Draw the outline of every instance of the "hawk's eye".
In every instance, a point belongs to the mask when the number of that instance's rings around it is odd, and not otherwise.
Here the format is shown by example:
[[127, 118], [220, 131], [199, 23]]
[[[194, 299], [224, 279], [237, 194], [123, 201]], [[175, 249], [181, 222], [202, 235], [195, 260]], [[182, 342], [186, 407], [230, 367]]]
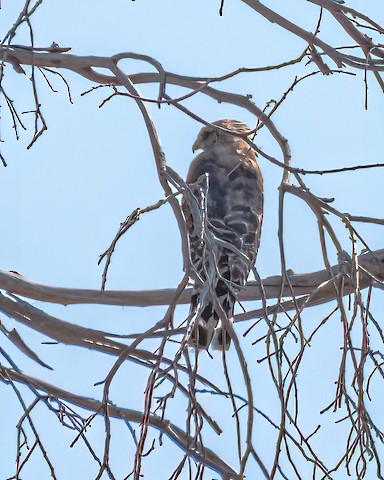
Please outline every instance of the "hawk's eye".
[[207, 140], [210, 134], [210, 132], [205, 131], [201, 136], [201, 140], [203, 141]]

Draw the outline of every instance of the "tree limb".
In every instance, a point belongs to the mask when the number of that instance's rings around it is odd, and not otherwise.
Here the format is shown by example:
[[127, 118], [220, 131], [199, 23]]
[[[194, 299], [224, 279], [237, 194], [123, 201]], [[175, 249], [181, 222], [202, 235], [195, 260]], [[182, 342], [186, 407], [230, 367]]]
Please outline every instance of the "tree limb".
[[[150, 415], [148, 419], [150, 425], [163, 433], [180, 448], [196, 461], [203, 464], [217, 472], [225, 479], [230, 480], [236, 480], [241, 478], [237, 473], [210, 449], [204, 447], [201, 443], [192, 442], [192, 438], [187, 435], [184, 431], [175, 425], [155, 415]], [[32, 387], [40, 391], [46, 392], [49, 396], [69, 402], [72, 404], [100, 415], [105, 411], [103, 404], [95, 399], [80, 396], [50, 384], [41, 380], [26, 375], [9, 368], [0, 366], [0, 373], [7, 382], [8, 377], [14, 381], [22, 383]], [[108, 404], [108, 416], [131, 422], [142, 424], [143, 418], [143, 413], [135, 410], [124, 408], [112, 404]], [[194, 443], [195, 447], [189, 446]]]
[[[10, 293], [40, 301], [65, 305], [74, 304], [96, 304], [147, 307], [161, 305], [169, 305], [175, 294], [175, 289], [165, 289], [141, 291], [130, 291], [77, 289], [54, 287], [36, 283], [16, 273], [0, 270], [0, 288]], [[375, 279], [384, 280], [384, 248], [371, 252], [367, 252], [357, 257], [359, 265], [362, 269], [360, 288], [367, 288], [370, 282], [370, 276], [363, 271], [369, 272]], [[320, 271], [304, 274], [287, 273], [293, 289], [295, 297], [311, 294], [313, 290], [331, 278], [329, 272], [325, 269]], [[282, 280], [280, 275], [264, 278], [262, 281], [267, 299], [278, 298]], [[262, 300], [257, 282], [248, 282], [247, 286], [239, 294], [239, 301]], [[317, 299], [322, 299], [322, 303], [334, 299], [334, 293], [331, 288], [322, 290]], [[177, 304], [188, 304], [193, 293], [193, 288], [188, 288], [180, 296]], [[347, 295], [355, 288], [347, 278], [343, 292]], [[293, 297], [290, 287], [286, 286], [283, 293], [283, 297]], [[331, 272], [336, 276], [340, 270], [340, 265], [334, 265]]]

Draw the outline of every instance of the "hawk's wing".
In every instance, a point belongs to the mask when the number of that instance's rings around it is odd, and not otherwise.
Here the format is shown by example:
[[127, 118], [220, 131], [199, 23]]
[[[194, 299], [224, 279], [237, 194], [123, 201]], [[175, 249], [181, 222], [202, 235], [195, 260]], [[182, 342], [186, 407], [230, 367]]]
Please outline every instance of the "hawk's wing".
[[[186, 219], [190, 245], [191, 262], [201, 280], [201, 284], [196, 284], [196, 291], [191, 304], [191, 312], [195, 317], [195, 329], [191, 336], [198, 337], [197, 342], [200, 347], [208, 347], [220, 316], [215, 310], [214, 296], [223, 308], [228, 319], [232, 321], [234, 305], [238, 291], [243, 286], [254, 263], [259, 245], [263, 207], [263, 186], [262, 177], [253, 152], [247, 149], [237, 154], [231, 154], [225, 151], [221, 154], [217, 150], [205, 152], [197, 156], [192, 163], [187, 178], [187, 182], [201, 207], [203, 220], [201, 226], [196, 226], [187, 201], [182, 202]], [[223, 339], [219, 331], [218, 342], [229, 347], [229, 338]]]

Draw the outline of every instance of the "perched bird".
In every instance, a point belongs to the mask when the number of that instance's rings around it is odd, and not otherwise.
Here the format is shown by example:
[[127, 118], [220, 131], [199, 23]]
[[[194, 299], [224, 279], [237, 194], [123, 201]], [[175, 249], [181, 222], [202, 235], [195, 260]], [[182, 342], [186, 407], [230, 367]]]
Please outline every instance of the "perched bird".
[[263, 212], [263, 180], [256, 158], [256, 154], [244, 140], [244, 135], [250, 130], [245, 124], [234, 120], [220, 120], [211, 124], [242, 136], [234, 135], [208, 125], [202, 128], [192, 148], [193, 152], [203, 150], [191, 163], [186, 181], [189, 195], [185, 194], [182, 205], [186, 221], [189, 243], [190, 260], [194, 272], [196, 293], [192, 296], [190, 313], [191, 337], [190, 343], [198, 347], [207, 349], [213, 340], [214, 348], [229, 348], [230, 338], [221, 321], [224, 312], [228, 321], [233, 321], [234, 308], [237, 294], [244, 285], [255, 262], [259, 246]]

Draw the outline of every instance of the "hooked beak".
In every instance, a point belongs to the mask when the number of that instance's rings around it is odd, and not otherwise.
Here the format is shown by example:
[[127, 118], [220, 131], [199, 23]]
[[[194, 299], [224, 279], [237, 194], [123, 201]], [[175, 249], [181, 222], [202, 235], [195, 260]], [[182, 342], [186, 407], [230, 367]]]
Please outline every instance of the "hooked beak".
[[192, 152], [195, 153], [195, 151], [196, 151], [201, 149], [200, 143], [200, 139], [197, 139], [194, 143], [192, 147]]

